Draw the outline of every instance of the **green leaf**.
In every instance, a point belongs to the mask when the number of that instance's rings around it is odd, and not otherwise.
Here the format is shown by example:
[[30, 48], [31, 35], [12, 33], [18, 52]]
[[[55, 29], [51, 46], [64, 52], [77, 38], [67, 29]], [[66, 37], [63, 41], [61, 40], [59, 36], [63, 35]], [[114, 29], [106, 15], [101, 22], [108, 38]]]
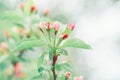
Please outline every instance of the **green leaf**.
[[30, 40], [32, 39], [28, 40], [30, 39], [23, 41], [18, 44], [16, 48], [14, 48], [12, 52], [19, 51], [25, 49], [29, 49], [35, 47], [41, 46], [45, 46], [46, 45], [42, 40], [38, 40], [34, 39], [36, 40]]
[[62, 69], [69, 71], [73, 72], [72, 71], [72, 70], [71, 66], [67, 63], [58, 63], [56, 66], [56, 70], [59, 71], [64, 70]]
[[20, 22], [24, 20], [24, 18], [20, 13], [9, 11], [4, 12], [0, 13], [0, 20], [6, 21], [7, 23], [10, 22], [16, 22], [20, 21]]
[[39, 74], [40, 73], [45, 69], [43, 67], [39, 67], [38, 70]]
[[62, 48], [61, 50], [60, 48], [57, 52], [60, 54], [66, 55], [67, 57], [68, 54], [66, 50]]
[[91, 47], [87, 44], [81, 40], [76, 38], [72, 39], [70, 39], [66, 40], [63, 44], [63, 47], [72, 47], [77, 48], [90, 49]]

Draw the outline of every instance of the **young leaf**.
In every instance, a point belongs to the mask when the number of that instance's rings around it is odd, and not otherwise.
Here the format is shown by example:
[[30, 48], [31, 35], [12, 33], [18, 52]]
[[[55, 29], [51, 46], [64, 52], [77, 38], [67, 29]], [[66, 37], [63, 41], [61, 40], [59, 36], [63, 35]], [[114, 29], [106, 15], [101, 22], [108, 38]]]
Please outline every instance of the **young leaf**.
[[28, 49], [39, 46], [45, 46], [45, 43], [41, 40], [24, 40], [26, 41], [22, 41], [22, 42], [18, 44], [16, 48], [14, 48], [12, 52], [19, 51], [19, 50]]
[[38, 70], [39, 74], [40, 73], [45, 69], [43, 67], [39, 67]]
[[63, 69], [67, 70], [72, 72], [72, 70], [71, 66], [67, 63], [60, 63], [56, 65], [56, 69], [57, 71], [61, 71]]
[[63, 47], [72, 47], [77, 48], [90, 49], [91, 47], [87, 44], [81, 40], [77, 38], [73, 38], [75, 39], [69, 39], [65, 41], [67, 42], [64, 42]]

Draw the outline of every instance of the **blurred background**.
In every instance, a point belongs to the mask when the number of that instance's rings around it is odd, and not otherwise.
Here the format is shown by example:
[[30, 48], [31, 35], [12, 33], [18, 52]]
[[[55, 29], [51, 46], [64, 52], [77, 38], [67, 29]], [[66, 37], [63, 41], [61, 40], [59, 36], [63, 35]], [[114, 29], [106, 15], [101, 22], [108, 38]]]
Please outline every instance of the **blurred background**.
[[[47, 16], [50, 18], [61, 22], [67, 24], [72, 23], [76, 24], [76, 27], [73, 33], [73, 37], [77, 37], [81, 39], [92, 46], [92, 50], [72, 49], [68, 49], [68, 51], [70, 54], [70, 56], [66, 59], [72, 64], [73, 70], [77, 76], [81, 75], [85, 77], [85, 80], [120, 80], [120, 34], [120, 0], [63, 0], [34, 0], [35, 5], [36, 4], [38, 11], [39, 16], [40, 16], [44, 15], [42, 14], [45, 9], [49, 9], [50, 11], [49, 15]], [[18, 7], [21, 2], [22, 1], [26, 1], [24, 0], [0, 0], [0, 17], [3, 17], [1, 13], [4, 11], [18, 11], [18, 15], [19, 13]], [[1, 26], [2, 22], [0, 22], [0, 33], [2, 36], [2, 30], [4, 30], [4, 27]], [[34, 53], [34, 57], [36, 57]], [[7, 23], [6, 26], [8, 26]]]

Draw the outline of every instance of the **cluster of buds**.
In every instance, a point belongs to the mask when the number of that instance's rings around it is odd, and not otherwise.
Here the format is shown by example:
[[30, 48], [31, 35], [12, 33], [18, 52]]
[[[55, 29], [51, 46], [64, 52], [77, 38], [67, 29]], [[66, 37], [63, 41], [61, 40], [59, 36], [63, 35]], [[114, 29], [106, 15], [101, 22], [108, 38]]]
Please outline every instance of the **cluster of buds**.
[[53, 28], [55, 32], [55, 36], [56, 35], [60, 27], [60, 23], [58, 22], [54, 22], [52, 26], [52, 23], [49, 21], [48, 21], [45, 23], [40, 22], [38, 25], [38, 28], [43, 32], [44, 32], [43, 28], [44, 28], [48, 29], [46, 30], [49, 31]]
[[[33, 13], [37, 11], [37, 9], [35, 5], [32, 5], [30, 8], [30, 12]], [[25, 7], [25, 3], [21, 3], [20, 6], [21, 10], [24, 11]]]
[[[60, 27], [60, 23], [58, 22], [54, 22], [53, 24], [49, 21], [48, 21], [45, 23], [40, 22], [38, 25], [38, 27], [40, 30], [41, 31], [44, 33], [45, 31], [41, 28], [46, 28], [48, 32], [49, 31], [51, 31], [49, 30], [54, 29], [54, 33], [56, 36]], [[61, 37], [62, 40], [64, 40], [68, 38], [69, 34], [66, 32], [64, 32]], [[69, 24], [67, 28], [65, 29], [69, 29], [71, 31], [74, 29], [75, 25], [73, 24]]]

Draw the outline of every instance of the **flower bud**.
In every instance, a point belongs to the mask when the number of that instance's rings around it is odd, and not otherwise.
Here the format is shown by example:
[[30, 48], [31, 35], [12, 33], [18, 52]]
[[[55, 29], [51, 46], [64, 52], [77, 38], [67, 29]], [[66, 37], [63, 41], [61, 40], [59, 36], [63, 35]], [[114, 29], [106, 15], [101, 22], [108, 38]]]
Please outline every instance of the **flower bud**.
[[24, 9], [25, 4], [23, 3], [21, 3], [20, 6], [23, 11]]
[[66, 72], [65, 75], [67, 78], [71, 77], [71, 72]]
[[40, 29], [40, 31], [44, 33], [43, 29], [42, 28], [44, 25], [41, 21], [38, 25], [38, 29]]
[[46, 22], [46, 26], [49, 31], [51, 27], [51, 23], [50, 22]]
[[64, 33], [62, 36], [62, 40], [66, 39], [67, 37], [68, 39], [68, 34]]
[[79, 77], [75, 77], [74, 80], [83, 80], [83, 76], [77, 76]]
[[22, 73], [22, 67], [20, 63], [16, 63], [15, 65], [14, 63], [14, 74], [16, 77], [20, 77]]
[[47, 8], [43, 11], [43, 13], [45, 16], [49, 14], [50, 10], [51, 9]]
[[74, 29], [75, 25], [73, 24], [69, 24], [68, 27], [71, 31]]
[[57, 31], [59, 29], [60, 25], [58, 22], [54, 22], [54, 30]]
[[5, 49], [6, 51], [8, 49], [8, 45], [4, 42], [1, 43], [1, 48]]
[[33, 5], [31, 7], [31, 13], [35, 12], [36, 11], [36, 7], [37, 6]]

